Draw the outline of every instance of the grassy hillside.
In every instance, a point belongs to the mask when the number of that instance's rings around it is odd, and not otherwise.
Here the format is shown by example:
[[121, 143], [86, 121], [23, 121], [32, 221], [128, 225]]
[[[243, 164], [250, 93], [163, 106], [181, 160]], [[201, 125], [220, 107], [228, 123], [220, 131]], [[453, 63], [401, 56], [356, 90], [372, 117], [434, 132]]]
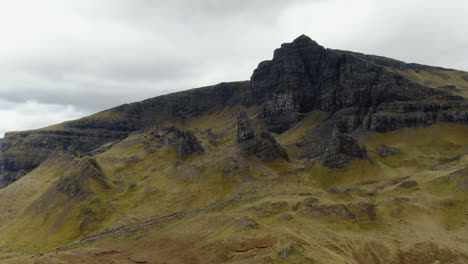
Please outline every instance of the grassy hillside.
[[[37, 130], [9, 133], [0, 147], [0, 191], [0, 263], [299, 263], [347, 264], [374, 263], [409, 264], [468, 263], [468, 110], [465, 104], [468, 97], [468, 75], [464, 72], [419, 65], [411, 65], [380, 57], [341, 51], [327, 50], [302, 35], [295, 43], [283, 45], [277, 59], [261, 64], [254, 77], [258, 98], [252, 98], [250, 82], [225, 83], [149, 99], [138, 103], [123, 105], [85, 118]], [[327, 68], [318, 77], [311, 73], [304, 58], [311, 60], [315, 66]]]
[[[466, 192], [468, 159], [468, 127], [454, 124], [440, 124], [425, 128], [407, 128], [388, 133], [369, 133], [360, 140], [369, 150], [369, 160], [354, 161], [344, 169], [331, 169], [321, 166], [319, 161], [293, 159], [289, 162], [281, 160], [265, 162], [241, 152], [235, 140], [237, 107], [228, 107], [176, 125], [194, 131], [206, 151], [183, 159], [170, 146], [154, 149], [157, 139], [154, 132], [157, 128], [136, 132], [107, 150], [94, 156], [105, 176], [106, 188], [94, 179], [87, 179], [84, 183], [89, 192], [85, 198], [69, 196], [57, 190], [56, 182], [85, 158], [65, 155], [46, 162], [31, 173], [7, 188], [0, 190], [1, 222], [0, 250], [3, 263], [54, 263], [116, 261], [123, 263], [157, 263], [165, 261], [169, 263], [312, 263], [424, 263], [425, 258], [436, 257], [443, 263], [464, 263], [467, 259], [467, 213]], [[294, 128], [277, 138], [294, 154], [295, 143], [306, 132], [316, 126], [321, 114], [313, 112]], [[378, 147], [382, 144], [398, 150], [396, 156], [380, 157]], [[85, 241], [36, 258], [31, 256], [81, 239]], [[401, 187], [402, 182], [415, 181], [415, 186]], [[260, 119], [253, 119], [258, 127], [262, 125]], [[257, 110], [249, 109], [252, 116]], [[97, 235], [96, 240], [86, 238]]]

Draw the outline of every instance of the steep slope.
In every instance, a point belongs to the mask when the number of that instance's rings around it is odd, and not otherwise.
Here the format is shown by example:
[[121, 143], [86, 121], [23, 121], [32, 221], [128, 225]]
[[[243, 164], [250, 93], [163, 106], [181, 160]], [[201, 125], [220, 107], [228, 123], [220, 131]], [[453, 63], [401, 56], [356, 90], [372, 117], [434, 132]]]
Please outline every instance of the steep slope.
[[397, 263], [468, 263], [467, 218], [468, 118], [466, 73], [448, 69], [405, 63], [386, 58], [324, 48], [304, 35], [275, 51], [273, 60], [260, 63], [249, 82], [227, 83], [168, 95], [114, 108], [86, 118], [34, 131], [8, 133], [0, 145], [0, 222], [0, 258], [3, 263]]
[[97, 148], [107, 143], [120, 141], [128, 136], [131, 132], [146, 128], [167, 120], [177, 123], [206, 112], [227, 105], [239, 104], [241, 100], [241, 95], [247, 91], [248, 82], [238, 82], [236, 83], [224, 83], [213, 86], [168, 95], [146, 100], [138, 103], [123, 105], [82, 119], [61, 124], [38, 130], [7, 133], [0, 147], [0, 188], [5, 187], [23, 176], [35, 168], [48, 158], [60, 152], [67, 152], [84, 154]]

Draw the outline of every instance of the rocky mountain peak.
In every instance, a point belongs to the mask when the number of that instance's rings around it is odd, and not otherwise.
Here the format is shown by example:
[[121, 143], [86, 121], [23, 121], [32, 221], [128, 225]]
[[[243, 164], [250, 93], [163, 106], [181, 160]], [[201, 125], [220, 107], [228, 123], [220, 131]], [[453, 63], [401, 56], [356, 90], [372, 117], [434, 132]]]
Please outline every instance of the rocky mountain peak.
[[308, 36], [304, 34], [302, 34], [294, 40], [291, 44], [296, 47], [307, 47], [311, 48], [313, 47], [323, 49], [323, 47], [313, 40]]
[[[303, 142], [319, 142], [312, 147], [305, 146], [306, 153], [299, 153], [300, 157], [314, 157], [326, 155], [327, 145], [323, 143], [332, 137], [332, 127], [337, 127], [344, 136], [340, 138], [356, 149], [351, 139], [357, 129], [385, 133], [405, 127], [428, 126], [441, 122], [468, 123], [468, 106], [458, 86], [443, 82], [446, 86], [433, 87], [428, 84], [411, 79], [401, 71], [410, 69], [414, 71], [444, 71], [438, 75], [449, 78], [447, 69], [406, 63], [386, 58], [345, 51], [326, 49], [306, 35], [301, 35], [290, 43], [286, 43], [276, 50], [272, 60], [261, 62], [252, 74], [250, 82], [223, 83], [216, 85], [149, 99], [141, 102], [123, 105], [109, 110], [102, 114], [64, 123], [62, 128], [54, 130], [41, 130], [7, 133], [0, 143], [0, 189], [19, 179], [36, 168], [44, 161], [60, 152], [72, 149], [77, 152], [96, 154], [113, 146], [107, 144], [125, 139], [133, 132], [153, 127], [155, 123], [164, 120], [183, 123], [192, 118], [209, 114], [227, 107], [246, 107], [255, 106], [257, 123], [264, 123], [266, 130], [274, 135], [284, 133], [314, 111], [324, 112], [328, 117], [310, 133], [314, 138], [305, 137]], [[195, 153], [202, 153], [203, 149], [194, 134], [188, 131], [173, 131], [174, 138], [165, 138], [177, 151], [182, 158]], [[277, 146], [265, 132], [256, 134], [252, 122], [245, 111], [238, 112], [237, 142], [263, 138], [271, 146]], [[466, 72], [457, 81], [468, 80]], [[358, 159], [364, 155], [346, 155]], [[331, 147], [328, 153], [337, 148]]]
[[[369, 127], [370, 115], [374, 114], [375, 109], [392, 104], [399, 104], [391, 107], [398, 108], [401, 102], [428, 100], [456, 101], [461, 99], [449, 92], [431, 88], [410, 80], [404, 76], [388, 69], [379, 63], [384, 59], [377, 60], [372, 56], [343, 51], [325, 49], [305, 35], [301, 35], [291, 43], [284, 44], [274, 52], [273, 60], [261, 62], [251, 77], [250, 102], [259, 106], [261, 110], [260, 116], [266, 123], [270, 131], [280, 133], [286, 131], [303, 118], [304, 114], [316, 110], [326, 111], [331, 113], [344, 112], [354, 115], [352, 124], [348, 133], [361, 126]], [[464, 119], [457, 116], [452, 119]]]

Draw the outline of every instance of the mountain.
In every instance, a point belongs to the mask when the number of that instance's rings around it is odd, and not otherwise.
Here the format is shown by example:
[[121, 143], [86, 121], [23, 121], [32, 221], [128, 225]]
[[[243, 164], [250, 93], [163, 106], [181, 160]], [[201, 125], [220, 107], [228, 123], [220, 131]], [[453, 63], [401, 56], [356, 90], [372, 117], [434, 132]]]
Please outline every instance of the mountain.
[[468, 72], [403, 62], [387, 58], [325, 48], [303, 35], [275, 50], [273, 60], [261, 62], [248, 81], [226, 83], [175, 93], [121, 106], [80, 119], [36, 130], [7, 133], [0, 143], [0, 258], [3, 263], [396, 263], [468, 263], [468, 125]]

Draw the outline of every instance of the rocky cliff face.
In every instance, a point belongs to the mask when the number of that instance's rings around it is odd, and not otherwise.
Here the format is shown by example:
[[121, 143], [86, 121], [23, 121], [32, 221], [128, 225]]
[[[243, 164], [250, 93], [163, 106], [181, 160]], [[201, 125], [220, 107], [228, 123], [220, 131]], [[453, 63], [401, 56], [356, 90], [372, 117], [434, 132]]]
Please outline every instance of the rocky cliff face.
[[354, 138], [349, 135], [342, 134], [336, 127], [333, 132], [330, 140], [324, 154], [324, 166], [332, 168], [339, 168], [344, 167], [346, 163], [350, 160], [355, 159], [363, 159], [367, 158], [367, 153], [365, 148], [360, 146]]
[[[325, 49], [303, 34], [292, 43], [283, 44], [281, 48], [275, 51], [273, 60], [262, 62], [254, 72], [251, 79], [250, 102], [261, 106], [261, 115], [271, 131], [282, 133], [294, 125], [307, 113], [313, 110], [329, 111], [339, 122], [338, 126], [342, 132], [351, 132], [361, 126], [374, 131], [389, 131], [403, 127], [425, 125], [440, 121], [465, 123], [468, 119], [466, 115], [468, 110], [461, 97], [442, 90], [433, 89], [414, 82], [395, 72], [389, 71], [388, 67], [421, 69], [428, 66], [404, 63], [375, 56], [369, 56], [357, 53]], [[396, 113], [390, 117], [387, 112]]]
[[197, 138], [191, 131], [185, 131], [178, 129], [174, 126], [170, 126], [168, 127], [164, 127], [152, 133], [158, 140], [156, 148], [160, 148], [168, 145], [173, 147], [176, 152], [182, 157], [187, 157], [193, 154], [200, 154], [204, 152], [204, 150]]
[[248, 116], [248, 114], [244, 111], [246, 110], [241, 109], [238, 113], [237, 118], [238, 122], [237, 127], [237, 141], [240, 142], [250, 139], [255, 137], [255, 130], [251, 120]]
[[89, 181], [92, 179], [98, 183], [103, 188], [108, 189], [109, 187], [106, 176], [98, 162], [93, 158], [88, 156], [83, 158], [79, 161], [77, 163], [68, 174], [59, 179], [56, 184], [51, 188], [55, 188], [59, 191], [72, 198], [76, 198], [84, 200], [87, 196], [93, 192], [91, 187], [92, 185]]
[[240, 147], [243, 152], [248, 154], [253, 155], [265, 161], [271, 161], [278, 158], [282, 158], [289, 161], [289, 157], [287, 153], [283, 148], [269, 132], [265, 131], [261, 132], [258, 136], [255, 133], [255, 129], [251, 120], [245, 110], [241, 109], [238, 114], [237, 131], [237, 140]]

